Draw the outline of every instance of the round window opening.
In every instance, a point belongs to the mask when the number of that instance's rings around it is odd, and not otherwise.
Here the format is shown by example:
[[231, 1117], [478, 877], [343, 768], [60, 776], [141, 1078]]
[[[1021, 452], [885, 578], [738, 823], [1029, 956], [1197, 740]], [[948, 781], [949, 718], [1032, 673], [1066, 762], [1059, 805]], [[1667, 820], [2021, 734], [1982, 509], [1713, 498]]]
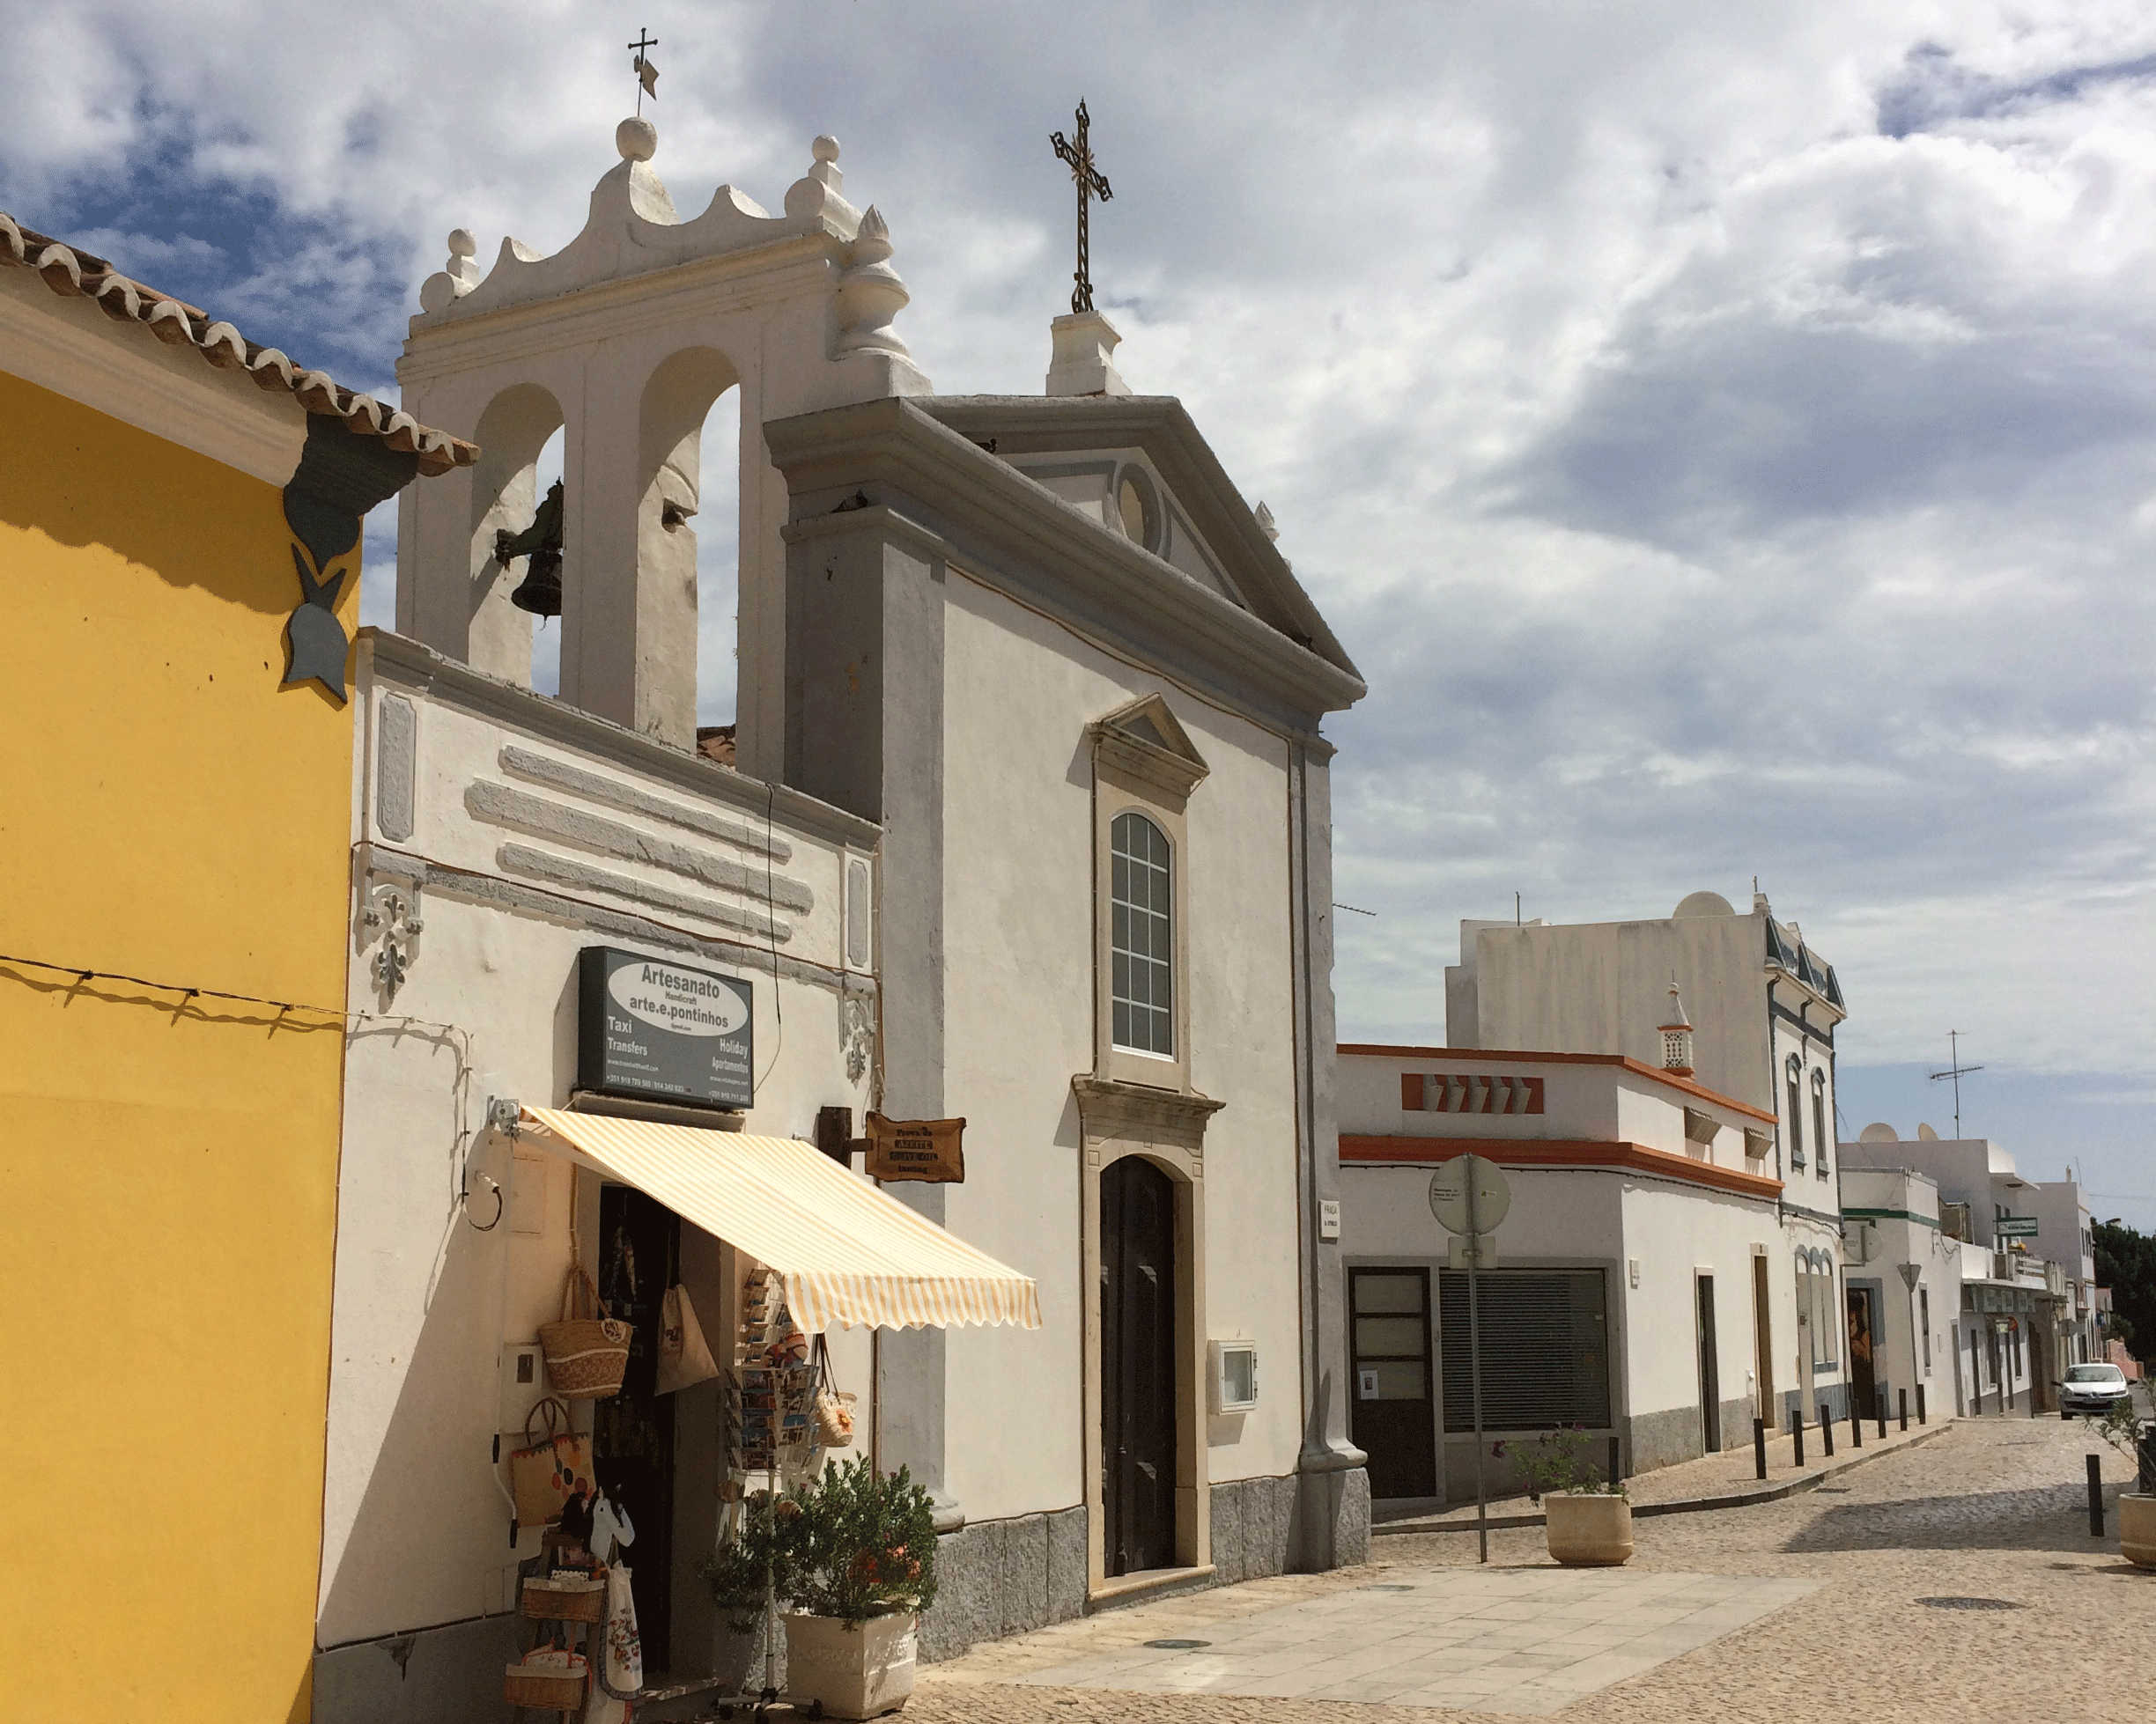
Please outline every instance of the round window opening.
[[1152, 487], [1143, 470], [1127, 466], [1118, 477], [1115, 490], [1115, 505], [1119, 525], [1132, 542], [1149, 550], [1157, 549], [1159, 512]]

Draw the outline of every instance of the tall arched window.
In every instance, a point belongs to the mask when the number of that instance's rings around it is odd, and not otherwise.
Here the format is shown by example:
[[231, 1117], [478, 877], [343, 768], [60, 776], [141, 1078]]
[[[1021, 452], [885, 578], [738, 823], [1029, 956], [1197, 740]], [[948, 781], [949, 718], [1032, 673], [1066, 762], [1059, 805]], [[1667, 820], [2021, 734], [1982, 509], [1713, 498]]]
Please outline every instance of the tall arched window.
[[1175, 1053], [1171, 854], [1167, 836], [1149, 820], [1138, 813], [1124, 813], [1115, 818], [1111, 829], [1111, 976], [1112, 1042], [1117, 1048], [1168, 1057]]
[[1799, 1249], [1795, 1256], [1797, 1307], [1804, 1348], [1803, 1357], [1815, 1369], [1820, 1362], [1815, 1305], [1815, 1284], [1811, 1260], [1807, 1252]]
[[1791, 1167], [1800, 1168], [1805, 1165], [1802, 1112], [1802, 1062], [1799, 1056], [1792, 1053], [1786, 1061], [1787, 1101]]
[[1830, 1141], [1827, 1116], [1826, 1091], [1826, 1075], [1823, 1069], [1813, 1068], [1811, 1083], [1813, 1138], [1818, 1176], [1824, 1179], [1828, 1174], [1827, 1146]]

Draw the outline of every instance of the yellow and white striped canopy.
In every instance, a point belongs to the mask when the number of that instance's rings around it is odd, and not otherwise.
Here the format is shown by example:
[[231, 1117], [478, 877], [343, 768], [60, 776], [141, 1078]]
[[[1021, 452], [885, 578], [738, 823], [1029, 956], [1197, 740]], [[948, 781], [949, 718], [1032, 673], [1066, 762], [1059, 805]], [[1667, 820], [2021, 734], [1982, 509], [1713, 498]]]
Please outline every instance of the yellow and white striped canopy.
[[900, 1328], [980, 1323], [1040, 1327], [1036, 1282], [967, 1244], [802, 1141], [526, 1106], [521, 1112], [521, 1131], [543, 1145], [637, 1188], [706, 1232], [736, 1247], [783, 1278], [787, 1307], [801, 1330], [813, 1334], [835, 1325]]

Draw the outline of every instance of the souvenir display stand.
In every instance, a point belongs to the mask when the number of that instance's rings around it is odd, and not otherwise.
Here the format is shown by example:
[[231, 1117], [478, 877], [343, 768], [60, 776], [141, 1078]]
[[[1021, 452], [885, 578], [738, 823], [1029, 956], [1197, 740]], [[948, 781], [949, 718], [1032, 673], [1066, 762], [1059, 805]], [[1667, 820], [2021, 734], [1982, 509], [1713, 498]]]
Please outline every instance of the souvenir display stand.
[[[555, 1580], [544, 1573], [524, 1577], [521, 1588], [521, 1613], [527, 1626], [527, 1658], [550, 1642], [564, 1645], [569, 1630], [581, 1627], [580, 1647], [574, 1649], [581, 1661], [561, 1665], [520, 1662], [506, 1667], [505, 1698], [514, 1708], [517, 1724], [523, 1724], [528, 1713], [552, 1712], [564, 1717], [580, 1717], [586, 1708], [590, 1675], [602, 1660], [607, 1597], [604, 1577]], [[550, 1531], [542, 1543], [542, 1557], [550, 1558], [575, 1540], [557, 1531]]]
[[[739, 1329], [726, 1387], [729, 1470], [727, 1484], [728, 1536], [738, 1532], [752, 1482], [773, 1497], [812, 1471], [820, 1449], [816, 1445], [814, 1415], [818, 1372], [809, 1358], [808, 1342], [791, 1320], [769, 1269], [752, 1270], [744, 1286]], [[762, 1619], [765, 1647], [763, 1685], [755, 1692], [745, 1691], [718, 1706], [721, 1720], [745, 1707], [755, 1720], [764, 1720], [774, 1706], [794, 1705], [778, 1687], [776, 1668], [782, 1628], [774, 1587], [767, 1570]], [[800, 1708], [810, 1720], [823, 1717], [822, 1703], [816, 1700]]]

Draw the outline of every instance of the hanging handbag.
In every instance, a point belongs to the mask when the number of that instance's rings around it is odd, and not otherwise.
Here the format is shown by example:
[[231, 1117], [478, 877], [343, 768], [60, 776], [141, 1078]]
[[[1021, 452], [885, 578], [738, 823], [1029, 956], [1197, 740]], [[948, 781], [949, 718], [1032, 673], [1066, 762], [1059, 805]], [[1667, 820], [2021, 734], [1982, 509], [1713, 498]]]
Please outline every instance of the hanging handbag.
[[685, 1286], [676, 1285], [664, 1293], [656, 1369], [656, 1390], [661, 1395], [668, 1394], [718, 1376], [720, 1370], [703, 1337], [691, 1300]]
[[[592, 1437], [570, 1430], [570, 1411], [563, 1401], [550, 1396], [536, 1403], [527, 1416], [524, 1448], [513, 1450], [509, 1458], [518, 1525], [526, 1529], [558, 1524], [566, 1502], [593, 1488]], [[540, 1418], [544, 1433], [534, 1433], [532, 1420]]]
[[571, 1266], [565, 1284], [561, 1320], [540, 1326], [538, 1336], [550, 1384], [556, 1394], [569, 1399], [609, 1397], [618, 1393], [626, 1367], [632, 1327], [608, 1316], [590, 1277], [579, 1264]]
[[827, 1348], [820, 1333], [814, 1343], [818, 1386], [815, 1400], [814, 1413], [818, 1445], [826, 1449], [851, 1447], [854, 1433], [853, 1411], [857, 1397], [853, 1394], [835, 1389]]

